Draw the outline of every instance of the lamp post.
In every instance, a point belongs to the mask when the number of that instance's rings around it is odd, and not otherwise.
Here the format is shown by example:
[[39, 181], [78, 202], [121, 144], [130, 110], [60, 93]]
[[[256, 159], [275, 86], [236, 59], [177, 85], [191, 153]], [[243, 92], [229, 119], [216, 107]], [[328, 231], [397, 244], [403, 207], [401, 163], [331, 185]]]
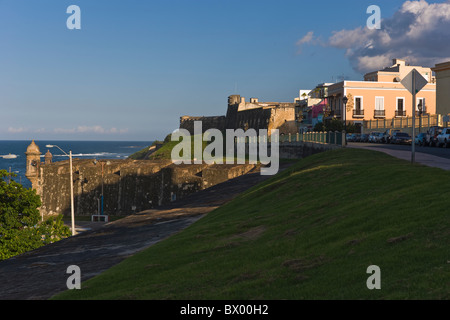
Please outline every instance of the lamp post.
[[422, 100], [420, 100], [418, 105], [419, 115], [419, 134], [421, 133], [422, 119], [422, 117], [421, 117], [423, 113], [423, 105]]
[[74, 203], [73, 184], [73, 174], [72, 157], [72, 153], [71, 149], [68, 154], [58, 146], [56, 145], [46, 145], [47, 148], [51, 148], [55, 147], [62, 151], [65, 155], [69, 157], [70, 171], [70, 181], [71, 201], [71, 224], [72, 236], [76, 235], [75, 228], [74, 207]]
[[347, 96], [344, 96], [342, 100], [344, 105], [343, 115], [344, 121], [344, 129], [345, 145], [347, 145], [347, 132], [346, 115], [346, 107], [348, 100]]

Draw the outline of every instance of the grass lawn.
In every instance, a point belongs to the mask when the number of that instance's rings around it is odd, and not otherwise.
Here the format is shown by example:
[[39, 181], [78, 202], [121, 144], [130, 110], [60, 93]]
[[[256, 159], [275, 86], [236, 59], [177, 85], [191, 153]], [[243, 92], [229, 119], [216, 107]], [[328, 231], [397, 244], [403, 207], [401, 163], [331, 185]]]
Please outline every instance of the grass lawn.
[[[62, 299], [248, 299], [450, 299], [450, 221], [449, 214], [450, 172], [408, 163], [385, 154], [367, 150], [345, 149], [318, 154], [301, 160], [290, 168], [246, 192], [233, 201], [209, 214], [182, 232], [131, 257], [100, 275], [82, 284], [82, 290], [67, 291], [54, 298]], [[372, 264], [381, 268], [381, 290], [369, 290], [365, 284], [369, 275], [366, 271]]]

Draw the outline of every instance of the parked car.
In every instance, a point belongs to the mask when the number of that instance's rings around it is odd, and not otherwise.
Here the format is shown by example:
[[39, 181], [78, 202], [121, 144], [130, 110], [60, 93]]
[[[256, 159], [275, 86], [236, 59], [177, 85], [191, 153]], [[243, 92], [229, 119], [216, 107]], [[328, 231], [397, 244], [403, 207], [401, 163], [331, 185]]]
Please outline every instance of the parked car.
[[415, 144], [416, 144], [420, 146], [426, 146], [428, 144], [429, 136], [427, 133], [419, 133], [415, 138]]
[[360, 140], [360, 142], [366, 143], [369, 142], [369, 134], [362, 134]]
[[355, 134], [347, 134], [347, 141], [350, 142], [356, 142], [357, 135]]
[[373, 132], [369, 137], [369, 142], [376, 143], [380, 143], [383, 136], [383, 133], [379, 132]]
[[390, 140], [390, 143], [397, 144], [411, 144], [412, 142], [411, 136], [409, 134], [402, 132], [394, 132]]
[[443, 128], [444, 127], [435, 126], [433, 126], [429, 128], [428, 132], [429, 136], [428, 141], [428, 145], [433, 147], [438, 145], [438, 138], [437, 140], [438, 135], [442, 132]]
[[381, 139], [381, 142], [384, 143], [391, 143], [392, 137], [393, 137], [395, 133], [400, 132], [400, 130], [396, 129], [388, 129], [383, 135]]
[[441, 132], [437, 137], [437, 146], [440, 147], [442, 146], [449, 147], [450, 139], [450, 128], [443, 128]]

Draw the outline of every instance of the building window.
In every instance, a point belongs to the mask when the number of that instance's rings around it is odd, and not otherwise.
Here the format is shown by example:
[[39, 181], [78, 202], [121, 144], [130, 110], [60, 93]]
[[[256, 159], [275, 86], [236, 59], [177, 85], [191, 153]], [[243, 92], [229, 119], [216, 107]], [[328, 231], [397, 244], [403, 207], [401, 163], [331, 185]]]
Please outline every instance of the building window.
[[422, 114], [425, 114], [426, 112], [426, 107], [425, 98], [417, 98], [416, 105], [416, 111], [418, 114], [419, 110], [419, 105], [421, 102], [422, 108]]
[[374, 117], [385, 117], [384, 101], [384, 97], [375, 97], [375, 108]]
[[354, 105], [353, 116], [356, 117], [364, 117], [363, 102], [363, 97], [355, 97], [354, 100]]
[[396, 99], [397, 103], [396, 104], [396, 116], [399, 117], [404, 117], [406, 116], [405, 103], [405, 98], [401, 97]]

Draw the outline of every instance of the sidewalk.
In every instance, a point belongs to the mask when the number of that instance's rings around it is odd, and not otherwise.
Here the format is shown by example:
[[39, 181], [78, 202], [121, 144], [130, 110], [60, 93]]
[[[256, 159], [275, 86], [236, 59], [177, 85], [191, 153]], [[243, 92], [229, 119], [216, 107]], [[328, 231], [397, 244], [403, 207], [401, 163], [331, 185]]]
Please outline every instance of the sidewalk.
[[[444, 170], [450, 170], [450, 159], [448, 159], [428, 154], [425, 153], [415, 152], [415, 162], [428, 166], [433, 167], [440, 168]], [[352, 145], [348, 145], [349, 148], [357, 148], [376, 151], [383, 152], [394, 157], [405, 160], [411, 162], [412, 155], [411, 151], [397, 150], [379, 147], [365, 146]]]

